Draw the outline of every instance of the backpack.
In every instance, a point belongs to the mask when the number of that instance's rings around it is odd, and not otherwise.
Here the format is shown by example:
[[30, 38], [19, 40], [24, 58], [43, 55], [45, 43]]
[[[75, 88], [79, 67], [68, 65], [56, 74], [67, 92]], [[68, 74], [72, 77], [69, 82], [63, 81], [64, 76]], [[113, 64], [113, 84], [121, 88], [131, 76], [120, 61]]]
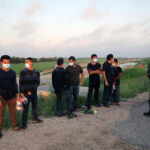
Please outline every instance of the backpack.
[[150, 79], [150, 64], [149, 62], [148, 69], [148, 76]]

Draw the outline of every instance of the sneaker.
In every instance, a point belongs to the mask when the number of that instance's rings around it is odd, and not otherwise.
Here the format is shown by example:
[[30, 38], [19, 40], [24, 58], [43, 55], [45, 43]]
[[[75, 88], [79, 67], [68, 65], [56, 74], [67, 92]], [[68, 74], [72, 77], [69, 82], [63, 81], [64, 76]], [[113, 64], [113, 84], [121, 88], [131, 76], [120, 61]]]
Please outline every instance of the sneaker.
[[67, 117], [68, 119], [72, 119], [77, 117], [77, 115], [72, 113], [73, 114], [68, 114]]
[[35, 119], [37, 120], [32, 120], [32, 123], [43, 123], [43, 120], [39, 119]]
[[1, 131], [0, 132], [0, 139], [1, 139], [3, 135]]
[[145, 113], [142, 115], [150, 117], [150, 111]]
[[121, 106], [119, 102], [115, 104], [118, 106]]
[[22, 130], [18, 125], [14, 127], [11, 129], [14, 131], [21, 131]]

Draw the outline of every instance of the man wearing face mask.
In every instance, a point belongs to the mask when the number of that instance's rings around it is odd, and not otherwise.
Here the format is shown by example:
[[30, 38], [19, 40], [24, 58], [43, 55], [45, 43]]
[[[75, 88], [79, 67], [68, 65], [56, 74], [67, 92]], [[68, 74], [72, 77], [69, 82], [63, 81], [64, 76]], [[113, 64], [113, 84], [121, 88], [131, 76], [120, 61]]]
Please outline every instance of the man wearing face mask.
[[0, 70], [0, 139], [2, 136], [2, 131], [1, 133], [3, 120], [4, 119], [4, 115], [6, 107], [7, 104], [9, 109], [10, 115], [10, 116], [12, 124], [12, 129], [15, 131], [21, 130], [20, 129], [17, 123], [16, 116], [16, 96], [18, 100], [19, 99], [18, 88], [16, 80], [16, 73], [12, 70], [10, 68], [10, 56], [6, 55], [3, 55], [1, 58], [1, 62], [2, 68]]
[[110, 106], [109, 103], [112, 102], [112, 97], [113, 85], [115, 76], [114, 72], [114, 68], [112, 64], [114, 60], [113, 56], [114, 55], [111, 54], [107, 55], [107, 60], [103, 65], [103, 71], [104, 85], [103, 100], [103, 105], [104, 107], [108, 107]]
[[[77, 111], [76, 110], [78, 106], [78, 102], [79, 86], [81, 86], [83, 84], [84, 78], [84, 73], [82, 67], [80, 65], [76, 64], [76, 60], [74, 56], [70, 56], [68, 60], [69, 60], [69, 65], [66, 69], [66, 72], [69, 80], [70, 88], [69, 92], [70, 98], [71, 99], [73, 95], [73, 111]], [[80, 80], [80, 73], [81, 75], [81, 83]]]
[[98, 55], [95, 54], [91, 55], [92, 62], [88, 64], [87, 69], [89, 73], [89, 88], [87, 98], [87, 108], [90, 109], [91, 109], [91, 96], [93, 92], [93, 90], [95, 90], [94, 95], [94, 104], [96, 107], [100, 107], [101, 106], [99, 102], [99, 96], [100, 80], [101, 68], [101, 64], [97, 63], [97, 56]]
[[39, 123], [44, 122], [38, 118], [37, 112], [38, 98], [37, 93], [37, 89], [40, 84], [40, 75], [39, 71], [35, 70], [33, 67], [33, 59], [29, 57], [25, 61], [25, 69], [23, 69], [20, 73], [19, 83], [20, 93], [21, 97], [25, 97], [24, 96], [28, 99], [28, 103], [24, 105], [24, 109], [22, 115], [22, 129], [26, 129], [27, 128], [28, 112], [30, 101], [32, 104], [32, 123]]

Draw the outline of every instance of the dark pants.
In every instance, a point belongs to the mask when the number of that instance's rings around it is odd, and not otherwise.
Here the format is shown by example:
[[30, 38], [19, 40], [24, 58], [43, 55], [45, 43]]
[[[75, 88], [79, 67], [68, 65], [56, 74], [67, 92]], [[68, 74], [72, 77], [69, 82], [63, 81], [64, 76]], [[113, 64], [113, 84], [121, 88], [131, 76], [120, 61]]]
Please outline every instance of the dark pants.
[[62, 111], [62, 100], [64, 93], [62, 92], [55, 92], [56, 96], [56, 107], [57, 113], [63, 112]]
[[28, 103], [24, 105], [24, 109], [22, 115], [22, 124], [25, 125], [26, 125], [28, 118], [28, 113], [30, 102], [32, 103], [32, 116], [33, 118], [31, 119], [36, 120], [38, 119], [37, 111], [38, 99], [37, 93], [34, 94], [30, 95], [30, 96], [26, 94], [24, 94], [27, 99], [28, 99]]
[[112, 94], [113, 90], [112, 92], [113, 88], [113, 83], [109, 83], [108, 87], [107, 85], [106, 87], [104, 82], [104, 86], [103, 99], [103, 105], [105, 105], [110, 104], [108, 103], [112, 101]]
[[67, 107], [67, 114], [69, 114], [67, 115], [72, 114], [72, 107], [71, 98], [70, 94], [71, 96], [70, 92], [71, 94], [70, 90], [72, 89], [67, 89], [69, 90], [65, 91], [65, 94], [64, 92], [66, 101]]
[[71, 85], [70, 88], [70, 97], [72, 102], [72, 95], [73, 97], [73, 111], [75, 111], [77, 109], [78, 105], [78, 98], [79, 90], [79, 86], [77, 85]]
[[94, 89], [94, 100], [95, 104], [99, 104], [99, 91], [100, 85], [99, 84], [97, 85], [89, 85], [88, 93], [87, 98], [87, 107], [90, 107], [91, 105], [91, 97]]
[[120, 102], [120, 85], [115, 85], [115, 90], [113, 90], [113, 102], [118, 103]]
[[1, 131], [4, 117], [4, 115], [6, 107], [7, 104], [8, 106], [10, 115], [12, 126], [13, 127], [17, 126], [16, 113], [16, 99], [14, 98], [7, 101], [6, 101], [1, 97], [3, 96], [0, 96], [0, 100], [2, 105], [0, 107], [0, 129]]

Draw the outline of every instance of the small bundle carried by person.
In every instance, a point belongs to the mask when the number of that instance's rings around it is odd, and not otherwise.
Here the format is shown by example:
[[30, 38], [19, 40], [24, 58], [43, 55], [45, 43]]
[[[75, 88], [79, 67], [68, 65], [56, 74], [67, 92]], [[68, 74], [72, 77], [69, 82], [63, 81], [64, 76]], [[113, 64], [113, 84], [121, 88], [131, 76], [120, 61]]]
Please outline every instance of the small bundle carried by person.
[[25, 110], [24, 109], [24, 107], [22, 107], [28, 103], [27, 97], [26, 99], [25, 95], [24, 97], [18, 99], [17, 102], [16, 106], [16, 110], [21, 111]]

